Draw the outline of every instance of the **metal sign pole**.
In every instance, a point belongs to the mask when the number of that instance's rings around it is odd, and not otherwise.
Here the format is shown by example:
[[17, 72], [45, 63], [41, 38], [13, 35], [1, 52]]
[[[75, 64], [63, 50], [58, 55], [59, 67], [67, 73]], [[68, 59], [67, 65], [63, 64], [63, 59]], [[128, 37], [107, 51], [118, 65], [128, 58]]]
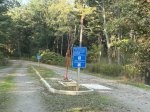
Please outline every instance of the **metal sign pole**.
[[40, 66], [40, 60], [38, 58], [38, 66]]
[[38, 62], [38, 66], [40, 66], [40, 60], [42, 57], [38, 55], [37, 58]]
[[86, 66], [86, 56], [87, 48], [85, 47], [74, 47], [73, 50], [73, 59], [72, 66], [75, 68], [77, 68], [77, 91], [79, 89], [80, 79], [80, 72], [81, 68], [85, 68]]
[[80, 77], [80, 68], [78, 68], [77, 77], [77, 90], [79, 90]]

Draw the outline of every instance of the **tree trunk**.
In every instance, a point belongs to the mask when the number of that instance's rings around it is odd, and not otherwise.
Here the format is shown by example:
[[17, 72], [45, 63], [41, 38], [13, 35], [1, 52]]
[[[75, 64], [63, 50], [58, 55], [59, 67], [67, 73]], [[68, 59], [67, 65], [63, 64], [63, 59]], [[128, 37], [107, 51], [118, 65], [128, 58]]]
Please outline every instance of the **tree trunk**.
[[104, 33], [106, 40], [107, 49], [108, 61], [110, 65], [111, 62], [110, 51], [109, 40], [107, 31], [106, 20], [106, 14], [105, 9], [104, 0], [103, 1], [102, 11], [103, 13], [103, 21]]
[[98, 46], [100, 49], [99, 50], [99, 54], [98, 61], [100, 64], [101, 58], [101, 46], [100, 48], [101, 44], [101, 37], [98, 38], [98, 44], [99, 42]]
[[[117, 62], [120, 66], [120, 47], [117, 47]], [[118, 41], [120, 41], [120, 34], [118, 32]]]
[[21, 53], [20, 44], [20, 40], [18, 38], [17, 45], [18, 49], [18, 53], [19, 59], [21, 57]]
[[61, 57], [63, 54], [63, 37], [62, 35], [61, 46]]
[[57, 41], [57, 55], [59, 53], [58, 48], [59, 48], [58, 43], [58, 38]]
[[117, 62], [119, 66], [120, 64], [120, 48], [118, 46], [117, 51]]
[[81, 12], [80, 25], [80, 48], [82, 46], [82, 42], [83, 32], [83, 21], [84, 17], [82, 13]]

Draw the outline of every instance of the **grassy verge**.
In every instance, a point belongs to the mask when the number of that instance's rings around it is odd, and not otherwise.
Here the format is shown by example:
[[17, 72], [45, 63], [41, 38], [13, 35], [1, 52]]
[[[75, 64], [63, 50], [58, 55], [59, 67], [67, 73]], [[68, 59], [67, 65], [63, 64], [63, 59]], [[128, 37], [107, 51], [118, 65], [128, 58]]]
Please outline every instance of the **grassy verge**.
[[13, 96], [9, 93], [15, 86], [15, 84], [13, 82], [13, 78], [14, 78], [13, 74], [8, 74], [8, 75], [4, 77], [4, 78], [0, 80], [0, 112], [9, 112], [6, 110], [10, 108], [8, 108], [10, 103], [12, 103], [14, 102], [11, 102], [10, 97], [11, 96]]
[[[57, 74], [51, 70], [41, 67], [35, 66], [34, 67], [46, 81], [54, 88], [58, 90], [71, 90], [66, 86], [65, 86], [58, 82], [61, 81], [63, 82], [63, 77], [58, 74]], [[84, 87], [80, 86], [79, 91], [90, 90]], [[34, 73], [36, 72], [32, 70], [32, 67], [31, 69], [30, 67], [29, 72], [33, 74]]]
[[[51, 78], [61, 76], [57, 74], [51, 70], [47, 69], [43, 67], [34, 66], [35, 69], [38, 70], [38, 71], [43, 78]], [[33, 67], [29, 67], [28, 72], [32, 74], [32, 77], [35, 73], [35, 71], [31, 68]]]
[[93, 73], [86, 70], [81, 70], [82, 73], [94, 76], [106, 79], [111, 80], [122, 80], [123, 79], [122, 76], [109, 76], [104, 74], [98, 73]]
[[140, 83], [129, 81], [124, 82], [126, 81], [122, 82], [125, 84], [128, 84], [142, 89], [149, 90], [150, 90], [150, 86], [146, 85], [142, 83]]
[[110, 98], [106, 96], [95, 93], [93, 94], [89, 94], [77, 96], [58, 95], [51, 94], [47, 97], [50, 97], [46, 99], [49, 104], [50, 107], [48, 108], [51, 108], [51, 111], [56, 112], [106, 112], [104, 111], [108, 112], [110, 108], [111, 110], [112, 108], [112, 106], [116, 106], [115, 102], [112, 102], [111, 98]]
[[4, 77], [3, 81], [0, 82], [0, 91], [4, 92], [10, 90], [14, 87], [13, 78], [12, 74], [8, 74], [10, 75]]

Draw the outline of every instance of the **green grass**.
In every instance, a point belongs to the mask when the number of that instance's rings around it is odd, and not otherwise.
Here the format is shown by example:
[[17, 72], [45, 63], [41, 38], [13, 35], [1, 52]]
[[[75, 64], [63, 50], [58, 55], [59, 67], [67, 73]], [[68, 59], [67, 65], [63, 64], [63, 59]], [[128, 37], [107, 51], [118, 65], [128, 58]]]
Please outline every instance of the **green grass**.
[[47, 98], [45, 99], [48, 104], [49, 104], [48, 108], [50, 108], [52, 112], [108, 112], [113, 110], [114, 112], [116, 111], [121, 112], [122, 111], [118, 109], [123, 106], [121, 106], [121, 105], [114, 101], [109, 97], [104, 95], [105, 94], [99, 94], [95, 92], [96, 93], [83, 95], [73, 96], [64, 95], [54, 94], [49, 94]]
[[10, 75], [4, 77], [3, 81], [0, 82], [0, 91], [4, 91], [3, 92], [10, 90], [14, 87], [13, 78], [13, 77], [10, 73]]
[[[60, 90], [70, 90], [67, 86], [63, 86], [63, 85], [59, 83], [57, 79], [56, 80], [54, 79], [50, 79], [53, 78], [58, 78], [59, 80], [63, 80], [63, 77], [58, 74], [57, 74], [51, 70], [41, 67], [35, 66], [34, 67], [46, 81], [54, 88]], [[32, 68], [29, 68], [29, 72], [33, 74], [31, 75], [35, 75], [35, 70], [34, 72]], [[84, 90], [88, 90], [88, 89], [84, 87], [80, 87], [79, 89], [80, 91]]]
[[[55, 77], [61, 76], [57, 74], [51, 70], [47, 69], [43, 67], [34, 66], [35, 69], [38, 70], [38, 71], [43, 78], [49, 78], [52, 77], [50, 78]], [[29, 72], [33, 74], [35, 74], [35, 70], [34, 72], [33, 70], [30, 66], [29, 68]]]
[[131, 85], [142, 89], [149, 90], [150, 90], [150, 86], [146, 85], [142, 83], [133, 82], [129, 81], [125, 82], [123, 82], [123, 83]]
[[122, 80], [123, 79], [122, 76], [110, 76], [99, 73], [92, 73], [86, 70], [81, 70], [82, 73], [87, 74], [89, 75], [98, 77], [110, 80]]

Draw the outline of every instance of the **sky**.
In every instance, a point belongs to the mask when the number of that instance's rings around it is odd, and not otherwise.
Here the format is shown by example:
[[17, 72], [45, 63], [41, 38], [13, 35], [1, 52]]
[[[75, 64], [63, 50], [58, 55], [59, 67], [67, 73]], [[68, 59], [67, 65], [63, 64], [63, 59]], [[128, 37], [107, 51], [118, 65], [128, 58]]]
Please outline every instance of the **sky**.
[[[30, 0], [21, 0], [23, 4], [27, 4]], [[68, 0], [69, 3], [72, 4], [74, 3], [74, 0]]]
[[23, 4], [27, 4], [30, 0], [21, 0]]

